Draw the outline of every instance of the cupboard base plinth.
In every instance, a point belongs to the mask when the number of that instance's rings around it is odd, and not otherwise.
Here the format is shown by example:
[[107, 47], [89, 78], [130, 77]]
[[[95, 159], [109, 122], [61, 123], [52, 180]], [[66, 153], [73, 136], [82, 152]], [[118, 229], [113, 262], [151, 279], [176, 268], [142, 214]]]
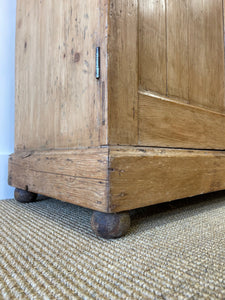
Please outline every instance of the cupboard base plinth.
[[[111, 146], [100, 148], [69, 150], [20, 152], [11, 155], [9, 159], [9, 184], [24, 191], [43, 195], [88, 208], [95, 211], [92, 218], [92, 227], [97, 234], [105, 238], [123, 236], [128, 229], [129, 218], [127, 211], [146, 206], [221, 190], [225, 190], [225, 151], [194, 150], [125, 146]], [[111, 226], [113, 231], [107, 231]], [[100, 219], [106, 220], [101, 224]], [[110, 225], [115, 223], [116, 228]], [[122, 218], [121, 212], [125, 212]]]

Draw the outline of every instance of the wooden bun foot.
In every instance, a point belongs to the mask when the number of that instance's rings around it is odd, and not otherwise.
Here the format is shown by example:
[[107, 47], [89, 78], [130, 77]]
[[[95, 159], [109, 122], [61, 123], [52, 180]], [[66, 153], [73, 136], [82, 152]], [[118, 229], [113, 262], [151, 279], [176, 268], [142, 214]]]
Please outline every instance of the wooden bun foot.
[[94, 211], [92, 216], [91, 223], [92, 228], [96, 235], [101, 237], [107, 239], [119, 238], [127, 233], [130, 227], [130, 217], [129, 212], [116, 213], [112, 214], [105, 213]]
[[25, 203], [34, 202], [37, 198], [37, 194], [31, 192], [16, 188], [14, 192], [14, 199], [18, 201], [18, 202]]

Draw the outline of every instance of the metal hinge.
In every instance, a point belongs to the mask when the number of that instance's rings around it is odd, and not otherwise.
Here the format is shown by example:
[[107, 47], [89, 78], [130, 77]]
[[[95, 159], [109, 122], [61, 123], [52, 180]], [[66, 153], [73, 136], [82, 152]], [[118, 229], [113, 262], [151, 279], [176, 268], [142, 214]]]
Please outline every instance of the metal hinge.
[[100, 47], [96, 47], [96, 79], [100, 79]]

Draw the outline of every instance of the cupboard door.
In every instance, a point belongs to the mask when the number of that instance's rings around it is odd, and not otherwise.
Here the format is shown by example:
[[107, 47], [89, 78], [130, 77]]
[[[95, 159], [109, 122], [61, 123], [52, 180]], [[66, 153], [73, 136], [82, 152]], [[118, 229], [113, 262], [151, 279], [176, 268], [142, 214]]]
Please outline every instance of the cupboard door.
[[139, 136], [139, 145], [208, 149], [225, 149], [225, 118], [224, 63], [224, 53], [223, 0], [176, 0], [172, 1], [166, 0], [139, 0], [139, 7]]
[[[107, 20], [107, 7], [104, 0], [89, 0], [85, 1], [73, 0], [48, 0], [44, 1], [30, 0], [17, 0], [17, 7], [16, 67], [16, 97], [15, 126], [15, 150], [26, 149], [52, 149], [96, 146], [107, 143], [106, 128], [107, 124], [106, 101], [107, 90], [106, 73], [106, 48], [104, 43]], [[101, 45], [101, 57], [102, 61], [101, 80], [95, 80], [95, 48]]]

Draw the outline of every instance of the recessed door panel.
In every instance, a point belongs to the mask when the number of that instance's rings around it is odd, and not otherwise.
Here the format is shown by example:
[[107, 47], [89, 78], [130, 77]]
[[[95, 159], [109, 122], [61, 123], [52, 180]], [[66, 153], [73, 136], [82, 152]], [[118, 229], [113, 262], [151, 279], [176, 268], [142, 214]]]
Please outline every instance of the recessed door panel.
[[139, 133], [139, 145], [208, 149], [225, 149], [225, 139], [224, 132], [225, 128], [224, 73], [224, 23], [223, 0], [180, 0], [148, 1], [140, 0], [139, 5]]

